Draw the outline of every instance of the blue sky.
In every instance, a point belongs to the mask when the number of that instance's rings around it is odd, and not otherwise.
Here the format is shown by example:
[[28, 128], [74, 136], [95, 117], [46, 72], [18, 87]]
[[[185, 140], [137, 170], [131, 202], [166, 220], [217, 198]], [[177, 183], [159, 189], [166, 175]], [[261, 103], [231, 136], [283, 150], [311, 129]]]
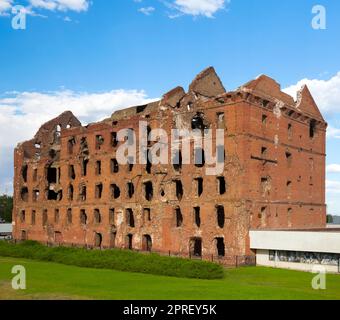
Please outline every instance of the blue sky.
[[[138, 0], [91, 0], [0, 0], [0, 192], [11, 192], [12, 168], [12, 149], [16, 143], [33, 135], [41, 123], [65, 109], [71, 109], [85, 122], [94, 121], [109, 114], [115, 109], [159, 97], [170, 89], [178, 85], [187, 86], [198, 72], [210, 65], [214, 66], [227, 89], [233, 89], [264, 72], [274, 78], [292, 94], [303, 82], [309, 85], [330, 126], [328, 141], [328, 201], [330, 213], [340, 214], [340, 159], [338, 150], [340, 145], [340, 44], [339, 40], [340, 22], [340, 2], [335, 0], [330, 1], [288, 0], [284, 1], [266, 0]], [[25, 6], [28, 12], [25, 30], [14, 30], [11, 25], [13, 4]], [[316, 3], [326, 8], [327, 30], [314, 30], [310, 24], [313, 18], [312, 9]]]

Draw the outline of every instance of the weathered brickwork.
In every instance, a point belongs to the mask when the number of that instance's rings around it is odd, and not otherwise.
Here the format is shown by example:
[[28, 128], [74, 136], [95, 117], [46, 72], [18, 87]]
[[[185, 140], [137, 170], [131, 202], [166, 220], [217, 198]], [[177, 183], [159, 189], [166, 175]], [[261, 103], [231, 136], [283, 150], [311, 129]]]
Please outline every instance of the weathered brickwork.
[[[252, 228], [323, 228], [326, 222], [325, 189], [325, 135], [327, 126], [306, 86], [299, 92], [297, 101], [281, 91], [279, 85], [271, 78], [261, 76], [232, 92], [226, 92], [213, 68], [209, 68], [197, 76], [186, 93], [183, 88], [178, 87], [165, 94], [160, 101], [115, 112], [109, 119], [83, 127], [71, 112], [66, 112], [42, 126], [34, 138], [19, 145], [15, 150], [14, 207], [13, 215], [15, 240], [29, 239], [52, 243], [126, 248], [183, 254], [202, 255], [204, 259], [216, 256], [250, 255], [248, 232]], [[225, 161], [223, 174], [216, 176], [206, 175], [205, 165], [153, 165], [147, 164], [121, 165], [116, 162], [116, 152], [121, 142], [116, 142], [116, 133], [123, 128], [135, 128], [137, 141], [140, 120], [148, 122], [149, 129], [161, 128], [170, 133], [173, 128], [190, 129], [198, 124], [211, 129], [225, 129]]]

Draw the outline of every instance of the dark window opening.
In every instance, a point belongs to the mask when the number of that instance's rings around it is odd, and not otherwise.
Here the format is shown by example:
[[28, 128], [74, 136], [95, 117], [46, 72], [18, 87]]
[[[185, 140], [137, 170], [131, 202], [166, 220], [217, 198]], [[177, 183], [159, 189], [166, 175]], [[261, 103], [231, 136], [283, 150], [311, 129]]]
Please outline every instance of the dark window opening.
[[148, 105], [140, 105], [142, 106], [137, 106], [136, 111], [137, 113], [141, 113], [146, 109]]
[[289, 152], [287, 152], [285, 153], [287, 162], [287, 166], [290, 168], [292, 164], [292, 154]]
[[133, 250], [133, 236], [132, 234], [128, 234], [126, 238], [126, 245], [127, 249], [132, 250]]
[[177, 227], [181, 227], [183, 223], [183, 216], [180, 208], [178, 206], [175, 210], [176, 226]]
[[83, 157], [81, 165], [82, 171], [82, 176], [86, 176], [87, 175], [87, 171], [89, 160], [84, 158]]
[[147, 201], [151, 201], [153, 197], [153, 186], [151, 181], [147, 181], [149, 182], [145, 182], [144, 185], [145, 198]]
[[150, 235], [143, 235], [142, 248], [143, 251], [146, 251], [151, 252], [152, 248], [152, 239]]
[[118, 173], [119, 171], [119, 165], [117, 159], [111, 159], [111, 173]]
[[126, 168], [128, 168], [128, 172], [132, 172], [134, 167], [134, 164], [132, 163], [128, 163], [128, 167]]
[[103, 184], [99, 183], [101, 184], [97, 184], [95, 187], [95, 197], [96, 199], [100, 199], [102, 198], [103, 188]]
[[59, 223], [60, 219], [60, 213], [59, 209], [55, 209], [54, 221], [57, 225]]
[[74, 165], [69, 165], [69, 178], [73, 180], [76, 178], [75, 169]]
[[28, 189], [27, 187], [23, 187], [21, 190], [21, 199], [26, 202], [28, 201], [29, 193]]
[[223, 206], [220, 205], [216, 207], [217, 219], [217, 223], [220, 228], [224, 228], [225, 224], [225, 211]]
[[71, 201], [73, 201], [74, 197], [74, 189], [73, 185], [69, 185], [68, 192], [68, 199]]
[[96, 138], [96, 146], [95, 146], [97, 150], [100, 150], [102, 145], [104, 144], [104, 139], [102, 135], [97, 135]]
[[151, 220], [151, 209], [149, 208], [145, 208], [143, 209], [144, 217], [144, 222], [150, 222]]
[[103, 221], [102, 220], [101, 214], [99, 209], [95, 209], [94, 212], [94, 220], [95, 224], [99, 224]]
[[23, 223], [25, 222], [26, 218], [26, 214], [25, 210], [22, 210], [20, 213], [20, 222]]
[[34, 225], [36, 224], [36, 211], [34, 210], [32, 210], [31, 217], [31, 224]]
[[86, 225], [87, 223], [87, 215], [85, 210], [81, 210], [80, 213], [80, 221], [81, 225]]
[[67, 212], [67, 224], [72, 224], [72, 209], [68, 209]]
[[130, 200], [133, 196], [135, 192], [134, 186], [132, 182], [128, 182], [130, 183], [127, 183], [127, 195], [129, 199], [130, 197]]
[[190, 241], [190, 255], [196, 257], [201, 257], [202, 255], [202, 239], [200, 238], [192, 238]]
[[111, 143], [112, 147], [116, 147], [118, 144], [117, 136], [117, 132], [112, 132], [111, 135]]
[[103, 237], [102, 239], [102, 234], [98, 233], [95, 233], [95, 247], [100, 248], [102, 245], [102, 241]]
[[267, 119], [268, 117], [267, 116], [263, 114], [262, 117], [262, 124], [265, 125], [267, 124]]
[[58, 199], [58, 193], [53, 190], [48, 190], [47, 193], [47, 200], [52, 201], [57, 201]]
[[196, 191], [198, 196], [200, 197], [203, 193], [203, 178], [197, 178], [195, 179], [196, 185]]
[[26, 230], [22, 230], [21, 233], [21, 239], [22, 241], [26, 241], [27, 239], [27, 231]]
[[162, 188], [161, 187], [160, 192], [161, 197], [165, 197], [165, 190]]
[[74, 151], [74, 147], [76, 143], [75, 138], [72, 138], [68, 140], [68, 152], [71, 156], [72, 155]]
[[47, 170], [47, 180], [49, 184], [53, 184], [57, 183], [57, 168], [48, 167]]
[[152, 168], [152, 163], [149, 158], [149, 156], [147, 157], [146, 172], [149, 174], [151, 174]]
[[216, 243], [217, 255], [220, 257], [224, 257], [225, 255], [225, 247], [224, 238], [216, 238]]
[[110, 225], [114, 225], [115, 221], [115, 209], [113, 208], [112, 207], [109, 211], [109, 221]]
[[48, 222], [48, 211], [46, 210], [43, 211], [42, 224], [44, 226], [46, 226]]
[[199, 227], [201, 226], [201, 222], [200, 207], [194, 207], [194, 218], [196, 226]]
[[82, 201], [86, 201], [87, 195], [87, 190], [86, 186], [81, 186], [80, 189], [80, 200]]
[[174, 156], [173, 161], [173, 167], [175, 171], [181, 171], [182, 167], [182, 163], [183, 161], [182, 156], [182, 152], [179, 150], [177, 150]]
[[99, 161], [96, 161], [96, 165], [95, 170], [96, 175], [101, 175], [101, 161], [97, 160]]
[[26, 165], [25, 164], [22, 168], [22, 176], [23, 180], [26, 184], [27, 181], [27, 178], [28, 166]]
[[126, 221], [129, 227], [134, 228], [135, 226], [135, 217], [134, 217], [132, 209], [126, 209]]
[[197, 113], [193, 118], [191, 122], [191, 125], [193, 130], [198, 129], [203, 130], [205, 129], [203, 117], [202, 113]]
[[121, 191], [120, 193], [120, 189], [116, 184], [112, 184], [110, 187], [111, 193], [111, 197], [115, 199], [118, 199], [120, 197]]
[[287, 187], [287, 192], [290, 193], [291, 193], [292, 185], [292, 181], [287, 181], [286, 185]]
[[218, 186], [219, 194], [222, 195], [226, 193], [226, 182], [224, 177], [219, 177], [217, 178], [218, 182]]
[[309, 134], [310, 138], [314, 138], [315, 137], [316, 129], [316, 119], [315, 121], [314, 119], [310, 121], [309, 130]]
[[199, 168], [203, 167], [205, 164], [205, 154], [203, 149], [202, 148], [198, 148], [196, 149], [195, 150], [195, 166]]
[[269, 150], [265, 147], [262, 147], [261, 150], [261, 156], [262, 158], [266, 158], [267, 156], [267, 150]]
[[181, 201], [183, 197], [183, 193], [184, 194], [182, 182], [180, 180], [176, 180], [174, 181], [176, 190], [175, 193], [176, 191], [176, 196], [179, 201]]

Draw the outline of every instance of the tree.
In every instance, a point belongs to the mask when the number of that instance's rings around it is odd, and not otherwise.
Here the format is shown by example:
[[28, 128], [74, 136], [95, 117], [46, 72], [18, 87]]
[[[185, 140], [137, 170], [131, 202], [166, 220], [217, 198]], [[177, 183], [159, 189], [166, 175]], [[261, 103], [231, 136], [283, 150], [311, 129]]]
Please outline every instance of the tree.
[[327, 215], [327, 223], [331, 224], [335, 221], [334, 220], [332, 215]]
[[13, 196], [3, 195], [1, 196], [0, 197], [0, 220], [2, 219], [9, 223], [12, 222], [12, 218], [13, 200]]

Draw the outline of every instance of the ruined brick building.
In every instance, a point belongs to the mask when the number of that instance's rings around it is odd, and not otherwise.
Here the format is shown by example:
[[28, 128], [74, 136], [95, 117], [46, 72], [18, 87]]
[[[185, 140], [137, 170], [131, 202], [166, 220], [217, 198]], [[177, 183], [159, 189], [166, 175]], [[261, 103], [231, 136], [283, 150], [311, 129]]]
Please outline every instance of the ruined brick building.
[[[205, 258], [252, 254], [249, 245], [249, 229], [300, 229], [323, 228], [326, 223], [325, 188], [325, 135], [327, 126], [307, 87], [302, 88], [296, 101], [290, 96], [282, 92], [279, 84], [267, 76], [263, 75], [231, 92], [227, 93], [213, 68], [208, 68], [199, 74], [191, 84], [188, 91], [178, 87], [165, 94], [160, 101], [115, 112], [110, 118], [84, 127], [70, 112], [66, 112], [42, 126], [33, 139], [20, 144], [15, 150], [14, 206], [13, 215], [15, 240], [28, 239], [59, 244], [125, 248], [148, 251], [171, 252], [186, 256], [190, 254]], [[161, 128], [169, 132], [173, 128], [187, 128], [200, 127], [225, 129], [225, 158], [223, 175], [209, 176], [205, 174], [205, 164], [195, 165], [178, 164], [158, 165], [147, 164], [121, 165], [116, 161], [116, 151], [118, 147], [117, 132], [123, 128], [135, 128], [138, 137], [138, 124], [140, 120], [147, 121], [149, 130]]]

